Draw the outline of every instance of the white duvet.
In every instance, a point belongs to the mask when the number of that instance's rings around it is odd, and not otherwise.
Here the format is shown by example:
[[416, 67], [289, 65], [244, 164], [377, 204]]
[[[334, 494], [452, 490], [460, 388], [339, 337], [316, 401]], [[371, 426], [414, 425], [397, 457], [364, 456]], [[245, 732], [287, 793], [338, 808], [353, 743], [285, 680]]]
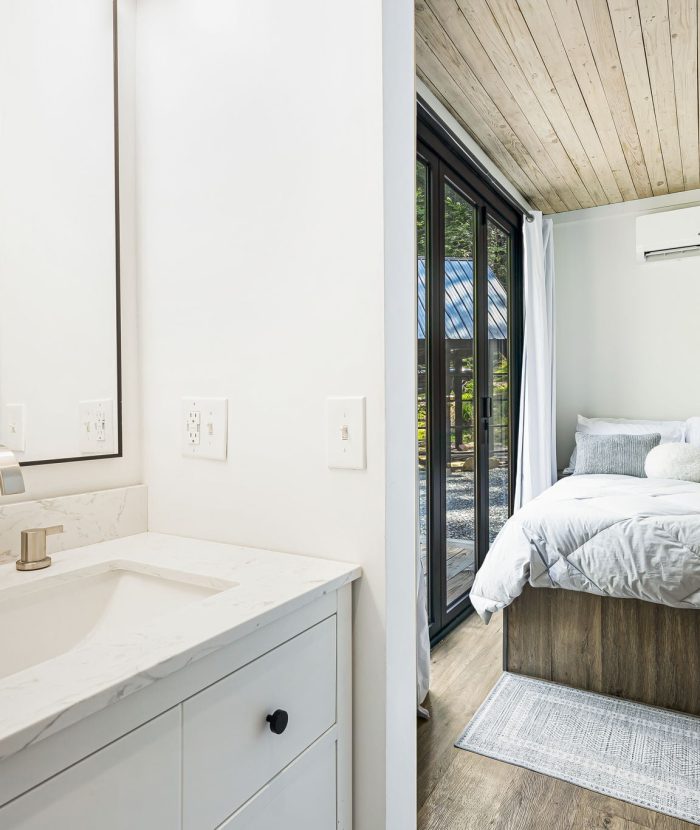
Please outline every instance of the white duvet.
[[700, 484], [668, 479], [651, 479], [614, 475], [579, 475], [566, 478], [526, 505], [509, 519], [494, 542], [476, 576], [470, 595], [473, 606], [486, 623], [495, 611], [509, 605], [521, 592], [527, 582], [536, 587], [562, 588], [625, 598], [636, 598], [677, 607], [700, 607]]

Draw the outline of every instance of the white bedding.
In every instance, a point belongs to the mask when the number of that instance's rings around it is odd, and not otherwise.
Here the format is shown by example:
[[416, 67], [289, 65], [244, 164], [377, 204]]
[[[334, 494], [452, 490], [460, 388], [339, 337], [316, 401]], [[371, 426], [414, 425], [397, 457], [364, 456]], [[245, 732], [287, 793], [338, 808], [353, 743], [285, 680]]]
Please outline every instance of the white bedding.
[[476, 576], [470, 595], [473, 606], [486, 623], [495, 611], [509, 605], [521, 592], [527, 582], [536, 587], [562, 588], [618, 597], [636, 598], [677, 607], [700, 607], [700, 484], [676, 480], [640, 478], [616, 475], [582, 475], [567, 477], [526, 505], [509, 519], [493, 544]]

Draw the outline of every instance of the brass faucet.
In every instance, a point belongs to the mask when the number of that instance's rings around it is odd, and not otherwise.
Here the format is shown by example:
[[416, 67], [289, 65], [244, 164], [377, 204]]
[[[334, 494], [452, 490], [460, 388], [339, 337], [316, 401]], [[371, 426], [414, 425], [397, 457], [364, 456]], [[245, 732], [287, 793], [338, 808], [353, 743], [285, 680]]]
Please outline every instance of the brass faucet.
[[20, 559], [16, 561], [16, 569], [22, 571], [31, 571], [45, 568], [51, 566], [51, 559], [46, 553], [46, 536], [63, 533], [63, 524], [44, 528], [38, 528], [28, 529], [21, 532], [21, 554]]

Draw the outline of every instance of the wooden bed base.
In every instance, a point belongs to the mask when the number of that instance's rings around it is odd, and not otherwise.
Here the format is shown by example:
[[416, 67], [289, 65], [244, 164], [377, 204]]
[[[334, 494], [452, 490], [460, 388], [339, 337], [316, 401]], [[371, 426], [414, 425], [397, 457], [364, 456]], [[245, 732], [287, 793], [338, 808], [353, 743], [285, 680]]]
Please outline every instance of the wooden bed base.
[[504, 668], [509, 671], [561, 683], [575, 687], [700, 716], [700, 610], [678, 609], [634, 599], [618, 599], [559, 589], [526, 587], [522, 595], [507, 609], [504, 623]]

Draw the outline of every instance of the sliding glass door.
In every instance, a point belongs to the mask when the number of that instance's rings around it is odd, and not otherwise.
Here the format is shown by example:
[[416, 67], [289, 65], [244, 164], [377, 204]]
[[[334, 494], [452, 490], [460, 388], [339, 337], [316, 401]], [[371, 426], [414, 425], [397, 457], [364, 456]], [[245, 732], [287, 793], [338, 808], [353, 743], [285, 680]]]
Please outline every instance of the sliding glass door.
[[444, 223], [444, 251], [441, 259], [442, 273], [437, 275], [444, 308], [442, 341], [444, 384], [444, 486], [445, 490], [444, 521], [445, 534], [443, 555], [445, 560], [445, 611], [454, 608], [466, 596], [473, 581], [475, 571], [476, 531], [476, 489], [477, 479], [475, 448], [478, 426], [475, 416], [476, 369], [474, 271], [477, 221], [476, 208], [456, 183], [444, 178], [441, 184], [441, 210]]
[[512, 406], [510, 389], [509, 352], [509, 328], [510, 298], [513, 270], [512, 245], [513, 229], [502, 227], [495, 218], [487, 215], [486, 224], [488, 285], [488, 336], [485, 374], [488, 417], [488, 543], [493, 542], [509, 515], [511, 503], [511, 452], [510, 417]]
[[519, 218], [508, 206], [489, 196], [488, 189], [439, 137], [419, 125], [419, 152], [417, 168], [418, 373], [418, 447], [421, 554], [428, 581], [432, 639], [436, 638], [469, 610], [469, 591], [479, 564], [511, 510], [512, 452], [514, 445], [514, 375], [511, 345], [519, 330], [513, 323], [517, 295], [515, 274], [518, 263]]

